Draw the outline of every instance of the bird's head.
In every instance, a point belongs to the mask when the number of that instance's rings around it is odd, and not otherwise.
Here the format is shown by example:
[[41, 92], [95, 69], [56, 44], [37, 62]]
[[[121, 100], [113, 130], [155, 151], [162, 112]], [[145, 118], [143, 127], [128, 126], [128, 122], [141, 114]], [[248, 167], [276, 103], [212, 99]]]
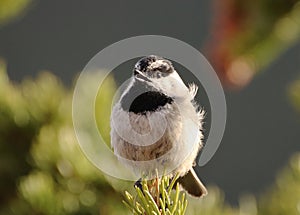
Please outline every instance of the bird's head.
[[151, 55], [143, 58], [138, 61], [135, 65], [133, 71], [133, 76], [136, 81], [140, 82], [144, 82], [149, 85], [153, 86], [153, 87], [169, 96], [176, 96], [186, 92], [187, 88], [169, 60], [163, 58], [155, 55]]
[[133, 74], [136, 79], [140, 79], [144, 80], [149, 81], [152, 79], [158, 79], [162, 77], [166, 77], [174, 72], [174, 68], [169, 60], [164, 59], [164, 58], [153, 55], [150, 55], [139, 60], [135, 65], [133, 72]]

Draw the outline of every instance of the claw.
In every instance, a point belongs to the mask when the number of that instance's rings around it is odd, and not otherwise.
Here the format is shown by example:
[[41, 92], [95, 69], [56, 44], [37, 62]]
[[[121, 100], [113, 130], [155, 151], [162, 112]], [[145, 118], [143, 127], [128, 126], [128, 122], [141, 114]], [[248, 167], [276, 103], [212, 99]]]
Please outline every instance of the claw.
[[143, 193], [142, 183], [140, 182], [142, 182], [142, 178], [139, 179], [135, 182], [134, 187], [138, 187]]

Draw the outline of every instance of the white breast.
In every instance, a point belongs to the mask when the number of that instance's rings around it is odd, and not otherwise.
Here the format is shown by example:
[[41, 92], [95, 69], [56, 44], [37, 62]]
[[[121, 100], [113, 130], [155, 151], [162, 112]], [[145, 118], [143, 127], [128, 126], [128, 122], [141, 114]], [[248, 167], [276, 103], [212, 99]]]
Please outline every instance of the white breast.
[[123, 111], [119, 104], [116, 104], [112, 111], [111, 124], [111, 145], [115, 153], [120, 161], [131, 168], [140, 178], [140, 174], [147, 172], [148, 176], [154, 174], [156, 168], [162, 173], [167, 173], [180, 172], [182, 176], [191, 168], [200, 148], [202, 135], [200, 131], [201, 123], [195, 110], [189, 98], [178, 101], [173, 104], [169, 104], [157, 112], [148, 113], [145, 115], [130, 113]]

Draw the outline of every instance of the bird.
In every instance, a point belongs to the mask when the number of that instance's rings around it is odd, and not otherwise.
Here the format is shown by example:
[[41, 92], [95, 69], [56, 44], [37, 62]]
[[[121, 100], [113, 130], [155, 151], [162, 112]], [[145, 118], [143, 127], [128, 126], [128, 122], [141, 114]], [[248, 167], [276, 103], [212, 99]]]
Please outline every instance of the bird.
[[156, 55], [151, 55], [140, 58], [134, 66], [130, 82], [121, 95], [118, 101], [113, 105], [111, 116], [111, 146], [119, 161], [129, 168], [137, 175], [154, 175], [158, 170], [173, 177], [177, 174], [179, 175], [177, 183], [192, 196], [197, 197], [202, 197], [207, 195], [207, 190], [197, 175], [194, 169], [196, 157], [203, 147], [203, 124], [205, 112], [197, 103], [195, 99], [198, 88], [194, 83], [186, 85], [178, 74], [170, 60]]

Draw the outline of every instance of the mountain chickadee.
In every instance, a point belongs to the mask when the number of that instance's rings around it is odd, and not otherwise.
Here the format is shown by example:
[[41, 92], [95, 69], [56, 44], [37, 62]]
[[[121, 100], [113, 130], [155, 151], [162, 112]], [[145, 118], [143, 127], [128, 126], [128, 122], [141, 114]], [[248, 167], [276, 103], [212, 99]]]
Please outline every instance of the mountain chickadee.
[[139, 60], [134, 67], [133, 74], [129, 86], [125, 89], [120, 98], [113, 108], [111, 118], [111, 144], [115, 154], [121, 162], [130, 167], [135, 173], [149, 176], [158, 170], [173, 177], [178, 172], [180, 177], [178, 181], [187, 192], [193, 196], [200, 197], [207, 194], [207, 190], [197, 176], [193, 168], [197, 154], [203, 145], [202, 140], [203, 137], [202, 130], [203, 111], [199, 110], [194, 100], [198, 87], [193, 84], [186, 86], [172, 65], [170, 61], [154, 55], [150, 55]]

